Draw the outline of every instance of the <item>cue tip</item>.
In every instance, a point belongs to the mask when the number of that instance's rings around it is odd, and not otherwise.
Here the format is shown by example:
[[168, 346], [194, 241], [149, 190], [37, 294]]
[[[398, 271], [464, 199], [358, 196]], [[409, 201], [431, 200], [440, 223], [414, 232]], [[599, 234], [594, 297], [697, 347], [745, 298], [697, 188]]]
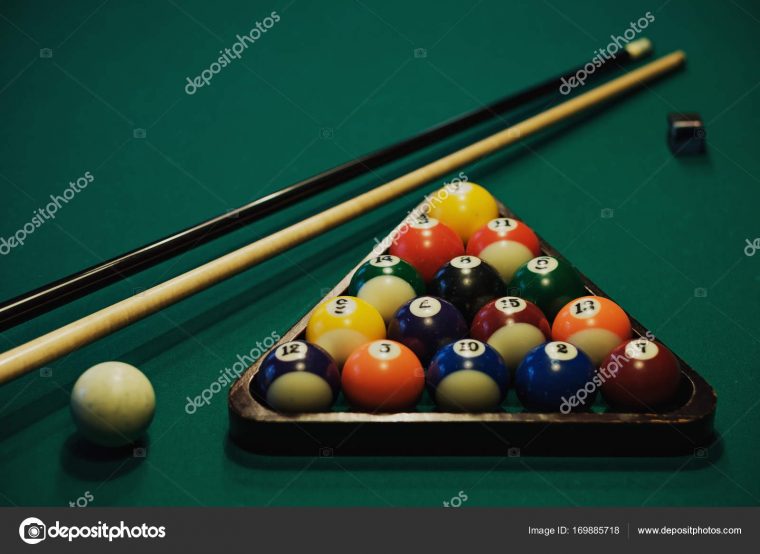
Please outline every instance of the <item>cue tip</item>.
[[639, 39], [632, 41], [625, 46], [625, 49], [633, 60], [638, 59], [651, 53], [653, 49], [653, 46], [651, 40], [647, 38], [639, 38]]

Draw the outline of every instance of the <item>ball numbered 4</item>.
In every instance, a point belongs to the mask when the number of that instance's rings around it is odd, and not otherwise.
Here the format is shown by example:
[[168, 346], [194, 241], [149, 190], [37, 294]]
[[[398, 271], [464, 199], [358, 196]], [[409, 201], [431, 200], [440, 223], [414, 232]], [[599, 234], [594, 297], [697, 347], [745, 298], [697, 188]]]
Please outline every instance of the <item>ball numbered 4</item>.
[[437, 202], [431, 202], [430, 216], [438, 219], [453, 229], [466, 243], [477, 230], [498, 216], [498, 206], [492, 195], [484, 188], [477, 184], [469, 182], [450, 183], [433, 196]]
[[613, 349], [631, 337], [631, 325], [628, 316], [617, 304], [607, 298], [596, 296], [584, 296], [573, 300], [564, 306], [557, 315], [552, 326], [552, 339], [570, 342], [585, 352], [597, 367]]
[[600, 373], [605, 379], [601, 389], [603, 397], [612, 408], [618, 411], [653, 411], [673, 401], [677, 394], [681, 379], [680, 367], [676, 356], [662, 344], [642, 337], [624, 343], [615, 348], [602, 363]]
[[332, 406], [340, 390], [340, 373], [336, 364], [326, 351], [317, 345], [298, 340], [281, 344], [266, 356], [252, 382], [252, 392], [267, 403], [274, 410], [285, 412], [312, 412], [325, 411]]
[[410, 299], [425, 293], [425, 285], [419, 273], [408, 263], [396, 256], [385, 254], [371, 259], [360, 266], [354, 274], [349, 285], [349, 294], [365, 300], [376, 308], [386, 322], [390, 320], [398, 308]]
[[515, 379], [515, 387], [519, 400], [527, 410], [539, 412], [556, 412], [569, 413], [573, 411], [582, 411], [590, 409], [596, 395], [597, 384], [594, 380], [596, 373], [595, 367], [587, 355], [570, 343], [559, 341], [553, 341], [536, 347], [528, 353], [517, 369]]
[[476, 232], [467, 243], [466, 254], [478, 256], [498, 271], [502, 279], [506, 282], [510, 281], [518, 267], [540, 254], [539, 240], [531, 228], [519, 221], [511, 218], [497, 218], [490, 221]]
[[346, 359], [356, 348], [370, 341], [385, 338], [385, 323], [379, 312], [369, 303], [356, 297], [348, 296], [339, 296], [323, 302], [316, 307], [308, 322], [306, 330], [306, 340], [323, 348], [335, 361], [340, 368]]
[[496, 410], [504, 399], [508, 389], [510, 377], [509, 372], [498, 353], [491, 347], [480, 341], [473, 339], [462, 339], [444, 347], [435, 355], [428, 369], [427, 383], [429, 394], [441, 410], [456, 412], [476, 412]]
[[347, 360], [342, 371], [342, 386], [344, 394], [351, 405], [358, 409], [373, 412], [394, 412], [410, 410], [414, 408], [424, 389], [425, 378], [422, 364], [412, 351], [402, 344], [389, 340], [377, 340], [366, 344], [355, 350]]

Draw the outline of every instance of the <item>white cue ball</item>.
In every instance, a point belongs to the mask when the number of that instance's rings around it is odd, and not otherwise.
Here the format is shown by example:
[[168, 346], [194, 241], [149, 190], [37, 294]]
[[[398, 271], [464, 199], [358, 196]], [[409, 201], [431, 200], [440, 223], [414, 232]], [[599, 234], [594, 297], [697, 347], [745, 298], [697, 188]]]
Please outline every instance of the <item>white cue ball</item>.
[[75, 383], [71, 396], [71, 408], [74, 420], [81, 434], [93, 442], [103, 446], [112, 447], [121, 446], [132, 443], [142, 435], [152, 421], [155, 409], [155, 393], [150, 381], [140, 370], [126, 363], [110, 361], [98, 364], [85, 371]]

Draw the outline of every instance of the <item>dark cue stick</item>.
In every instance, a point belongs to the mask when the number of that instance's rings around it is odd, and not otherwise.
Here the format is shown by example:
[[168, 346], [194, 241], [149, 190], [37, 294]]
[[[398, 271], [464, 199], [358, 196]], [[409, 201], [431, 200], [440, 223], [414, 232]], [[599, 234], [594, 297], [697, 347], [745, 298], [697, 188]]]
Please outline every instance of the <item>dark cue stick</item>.
[[[563, 81], [571, 78], [584, 68], [579, 67], [523, 91], [499, 100], [485, 107], [438, 125], [410, 138], [328, 170], [189, 228], [11, 299], [0, 305], [0, 332], [5, 330], [173, 257], [280, 210], [297, 200], [308, 198], [452, 136], [520, 106], [553, 94], [559, 95], [559, 88]], [[630, 43], [611, 60], [597, 68], [588, 77], [589, 82], [649, 53], [652, 46], [646, 38]]]

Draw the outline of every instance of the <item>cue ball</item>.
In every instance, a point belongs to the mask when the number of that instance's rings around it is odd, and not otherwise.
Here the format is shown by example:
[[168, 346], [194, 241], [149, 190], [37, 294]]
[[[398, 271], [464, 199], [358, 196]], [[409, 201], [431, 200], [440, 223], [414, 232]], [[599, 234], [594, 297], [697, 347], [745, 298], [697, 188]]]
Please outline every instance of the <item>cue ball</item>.
[[499, 353], [510, 371], [514, 372], [527, 353], [536, 346], [549, 340], [551, 335], [549, 324], [541, 310], [534, 304], [519, 297], [506, 296], [492, 301], [485, 305], [476, 315], [471, 326], [470, 336], [487, 343]]
[[595, 367], [590, 359], [584, 352], [567, 342], [555, 341], [537, 346], [528, 353], [516, 371], [515, 387], [519, 400], [527, 410], [539, 412], [559, 412], [566, 413], [590, 409], [596, 395], [595, 374]]
[[425, 378], [422, 364], [413, 352], [402, 344], [389, 340], [377, 340], [364, 345], [353, 352], [346, 362], [342, 372], [342, 387], [345, 395], [351, 405], [361, 410], [373, 412], [396, 412], [410, 410], [414, 408], [424, 390]]
[[427, 384], [429, 393], [441, 410], [455, 412], [471, 412], [492, 411], [497, 409], [506, 396], [510, 378], [509, 372], [498, 353], [491, 347], [480, 341], [469, 338], [457, 341], [442, 348], [434, 357], [428, 369]]
[[115, 361], [99, 363], [85, 371], [75, 382], [71, 395], [71, 409], [74, 420], [81, 434], [91, 441], [102, 446], [111, 447], [123, 446], [135, 442], [145, 431], [153, 419], [155, 408], [155, 393], [150, 381], [140, 370], [128, 364]]
[[450, 302], [460, 310], [468, 322], [472, 320], [479, 309], [489, 301], [506, 293], [506, 287], [496, 271], [486, 263], [476, 256], [465, 255], [456, 257], [438, 271], [430, 285], [430, 292], [435, 296], [441, 297]]
[[465, 337], [468, 331], [467, 323], [462, 315], [456, 307], [445, 300], [429, 296], [422, 296], [410, 301], [399, 309], [389, 323], [388, 332], [388, 338], [406, 345], [416, 354], [423, 364], [427, 365], [435, 353], [445, 345]]
[[484, 188], [474, 183], [466, 182], [459, 182], [450, 184], [431, 196], [436, 202], [431, 201], [430, 216], [438, 219], [453, 229], [463, 241], [467, 242], [476, 231], [493, 219], [498, 217], [498, 206], [492, 195]]
[[587, 293], [579, 273], [565, 260], [549, 256], [539, 256], [532, 259], [518, 268], [508, 287], [510, 294], [531, 301], [539, 307], [547, 318], [551, 322], [559, 311], [566, 303]]
[[619, 411], [651, 411], [672, 401], [678, 392], [681, 379], [681, 373], [678, 361], [671, 351], [660, 343], [641, 337], [622, 344], [615, 348], [602, 363], [600, 373], [605, 379], [601, 388], [602, 396], [612, 408]]
[[565, 305], [555, 318], [552, 328], [552, 336], [553, 340], [570, 342], [585, 352], [597, 368], [613, 349], [631, 337], [631, 325], [628, 316], [617, 304], [607, 298], [596, 296], [584, 296], [571, 301]]
[[356, 297], [348, 296], [338, 296], [321, 303], [314, 309], [306, 327], [306, 340], [323, 348], [335, 361], [339, 367], [343, 365], [347, 357], [358, 347], [373, 340], [385, 338], [385, 323], [379, 312], [369, 303]]
[[252, 383], [253, 392], [273, 409], [282, 412], [316, 412], [328, 410], [334, 402], [340, 390], [340, 373], [333, 359], [320, 346], [297, 340], [282, 344], [268, 354], [262, 363]]
[[386, 254], [375, 257], [361, 265], [354, 274], [349, 285], [349, 294], [365, 300], [376, 308], [386, 322], [390, 320], [398, 308], [406, 302], [425, 293], [425, 286], [419, 273], [408, 263], [396, 256]]
[[466, 253], [479, 257], [496, 269], [505, 283], [510, 281], [518, 267], [540, 254], [540, 248], [538, 238], [531, 228], [521, 222], [511, 218], [497, 218], [490, 221], [473, 235], [467, 243]]
[[433, 277], [438, 269], [452, 258], [459, 255], [464, 254], [464, 246], [462, 241], [456, 233], [450, 228], [436, 219], [428, 217], [423, 215], [414, 219], [407, 225], [401, 227], [389, 250], [390, 254], [399, 257], [412, 265], [419, 273], [425, 282], [429, 282]]

